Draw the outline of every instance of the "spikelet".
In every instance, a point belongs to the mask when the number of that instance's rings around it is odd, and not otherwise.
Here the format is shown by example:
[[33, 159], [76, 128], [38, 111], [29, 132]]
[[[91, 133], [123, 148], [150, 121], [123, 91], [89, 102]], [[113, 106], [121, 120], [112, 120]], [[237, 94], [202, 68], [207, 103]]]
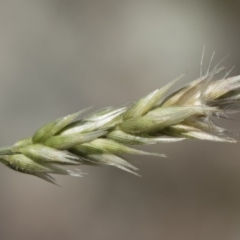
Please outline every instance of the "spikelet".
[[139, 155], [147, 155], [159, 157], [166, 157], [161, 153], [150, 153], [133, 148], [137, 145], [144, 145], [160, 143], [168, 143], [190, 139], [206, 140], [213, 141], [234, 143], [236, 140], [226, 135], [227, 131], [214, 123], [212, 119], [216, 116], [220, 117], [226, 114], [239, 111], [240, 95], [240, 76], [225, 78], [218, 78], [218, 80], [214, 80], [225, 68], [215, 68], [213, 71], [170, 94], [167, 93], [173, 85], [183, 77], [182, 75], [165, 86], [152, 92], [129, 106], [118, 108], [109, 107], [93, 113], [82, 119], [76, 120], [79, 115], [87, 110], [86, 109], [59, 119], [45, 125], [35, 132], [32, 137], [25, 138], [11, 146], [0, 149], [0, 158], [1, 162], [13, 169], [20, 172], [34, 175], [50, 182], [54, 183], [54, 179], [48, 174], [57, 174], [81, 177], [82, 175], [78, 170], [72, 171], [66, 170], [66, 165], [80, 165], [84, 164], [105, 165], [110, 165], [137, 175], [137, 168], [125, 160], [122, 156], [126, 154]]

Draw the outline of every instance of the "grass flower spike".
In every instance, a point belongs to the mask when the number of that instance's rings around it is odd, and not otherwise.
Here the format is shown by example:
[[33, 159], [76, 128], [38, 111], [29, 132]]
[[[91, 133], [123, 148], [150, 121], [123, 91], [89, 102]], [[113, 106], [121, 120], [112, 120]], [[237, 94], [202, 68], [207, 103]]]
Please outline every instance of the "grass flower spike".
[[225, 68], [216, 68], [203, 76], [169, 95], [169, 91], [175, 83], [183, 77], [183, 75], [163, 87], [152, 92], [139, 100], [128, 106], [117, 108], [109, 107], [91, 114], [79, 120], [76, 120], [86, 109], [59, 119], [45, 125], [35, 132], [32, 137], [23, 139], [11, 146], [0, 149], [0, 159], [2, 163], [17, 171], [33, 175], [54, 183], [54, 179], [48, 174], [57, 174], [81, 177], [82, 173], [78, 170], [71, 171], [66, 169], [67, 166], [74, 165], [90, 164], [97, 165], [110, 165], [137, 175], [137, 168], [122, 158], [123, 154], [144, 155], [148, 155], [160, 157], [166, 157], [161, 153], [151, 153], [133, 148], [137, 145], [143, 145], [159, 143], [163, 142], [170, 143], [187, 139], [195, 139], [234, 143], [236, 140], [228, 136], [226, 130], [216, 125], [213, 121], [214, 117], [221, 117], [239, 111], [240, 95], [240, 76], [219, 78]]

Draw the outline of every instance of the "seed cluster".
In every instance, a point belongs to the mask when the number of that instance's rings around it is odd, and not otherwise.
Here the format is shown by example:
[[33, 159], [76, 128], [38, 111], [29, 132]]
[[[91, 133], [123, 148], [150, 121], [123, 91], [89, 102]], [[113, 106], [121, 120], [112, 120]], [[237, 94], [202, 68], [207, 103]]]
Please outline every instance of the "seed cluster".
[[236, 142], [236, 140], [227, 136], [227, 131], [213, 123], [213, 116], [221, 117], [227, 113], [233, 113], [239, 110], [240, 94], [240, 76], [232, 77], [228, 78], [224, 77], [217, 80], [212, 80], [223, 72], [225, 68], [216, 68], [212, 71], [169, 95], [168, 93], [171, 87], [184, 76], [182, 75], [165, 86], [152, 92], [146, 96], [130, 105], [119, 108], [108, 107], [87, 116], [77, 121], [78, 116], [89, 109], [83, 110], [56, 120], [43, 126], [30, 137], [20, 140], [12, 146], [0, 149], [0, 158], [1, 162], [13, 169], [21, 172], [34, 175], [43, 179], [54, 183], [54, 179], [48, 174], [60, 174], [81, 177], [82, 173], [78, 170], [71, 171], [66, 169], [66, 165], [94, 164], [111, 165], [137, 175], [137, 168], [122, 158], [123, 154], [146, 155], [165, 157], [165, 154], [155, 153], [151, 153], [140, 150], [134, 148], [134, 146], [152, 144], [163, 142], [169, 143], [191, 138], [192, 139], [209, 140], [223, 142]]

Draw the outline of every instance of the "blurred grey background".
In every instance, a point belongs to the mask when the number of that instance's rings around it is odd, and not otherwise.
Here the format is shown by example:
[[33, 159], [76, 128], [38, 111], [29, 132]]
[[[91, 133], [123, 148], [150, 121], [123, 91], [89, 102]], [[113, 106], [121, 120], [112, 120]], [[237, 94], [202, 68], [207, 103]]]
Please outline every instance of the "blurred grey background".
[[[223, 62], [227, 69], [237, 65], [230, 75], [240, 74], [240, 2], [236, 0], [172, 1], [162, 0], [132, 0], [126, 1], [104, 0], [75, 1], [71, 0], [12, 1], [2, 0], [0, 6], [0, 142], [2, 146], [11, 144], [24, 137], [28, 136], [45, 123], [92, 105], [96, 109], [108, 106], [119, 106], [136, 99], [165, 84], [186, 71], [187, 75], [178, 86], [190, 81], [199, 76], [200, 62], [203, 46], [206, 46], [204, 64], [205, 71], [213, 51], [217, 51], [213, 64], [217, 63], [228, 54], [231, 55]], [[207, 142], [185, 141], [180, 143], [164, 144], [143, 148], [148, 150], [166, 153], [169, 159], [162, 159], [139, 157], [128, 157], [140, 170], [141, 178], [110, 167], [81, 167], [82, 171], [89, 173], [84, 178], [56, 177], [61, 187], [57, 187], [34, 177], [15, 172], [2, 165], [0, 167], [0, 239], [9, 240], [33, 239], [38, 240], [94, 239], [103, 240], [139, 239], [190, 240], [236, 240], [240, 239], [240, 153], [239, 144], [226, 144]], [[230, 129], [240, 129], [240, 122], [222, 122]]]

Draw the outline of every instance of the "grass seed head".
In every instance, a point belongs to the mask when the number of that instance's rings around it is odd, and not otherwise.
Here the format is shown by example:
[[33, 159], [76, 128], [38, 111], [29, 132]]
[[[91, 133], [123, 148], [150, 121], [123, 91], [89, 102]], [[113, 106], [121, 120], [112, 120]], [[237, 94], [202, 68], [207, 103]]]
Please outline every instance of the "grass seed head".
[[[0, 159], [4, 164], [17, 171], [33, 175], [54, 183], [54, 179], [48, 174], [55, 174], [68, 175], [78, 177], [83, 175], [77, 170], [73, 171], [67, 170], [65, 165], [77, 165], [81, 164], [100, 165], [110, 165], [137, 175], [137, 168], [125, 160], [122, 156], [126, 154], [139, 155], [148, 155], [161, 157], [165, 157], [165, 154], [154, 153], [150, 153], [140, 150], [134, 148], [135, 145], [145, 145], [159, 143], [167, 143], [179, 141], [186, 139], [193, 139], [234, 143], [236, 140], [226, 135], [227, 131], [214, 123], [213, 118], [223, 116], [227, 113], [234, 113], [239, 111], [240, 107], [240, 76], [225, 78], [220, 78], [213, 80], [223, 72], [224, 68], [214, 68], [212, 71], [172, 93], [168, 94], [169, 89], [184, 75], [182, 75], [165, 86], [152, 92], [129, 106], [120, 108], [109, 107], [93, 113], [79, 120], [75, 120], [79, 115], [87, 110], [87, 109], [78, 112], [56, 120], [43, 126], [30, 137], [20, 140], [12, 146], [0, 149]], [[57, 166], [64, 165], [64, 168]]]

